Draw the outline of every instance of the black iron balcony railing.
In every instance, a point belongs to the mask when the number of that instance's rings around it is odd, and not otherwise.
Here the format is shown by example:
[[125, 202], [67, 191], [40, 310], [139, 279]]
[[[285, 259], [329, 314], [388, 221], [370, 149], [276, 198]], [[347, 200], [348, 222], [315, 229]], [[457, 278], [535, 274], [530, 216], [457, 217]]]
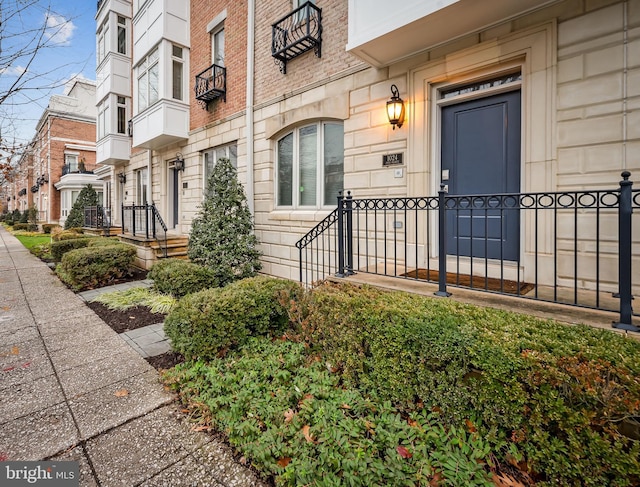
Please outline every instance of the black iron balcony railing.
[[272, 54], [282, 73], [286, 75], [286, 66], [288, 61], [308, 51], [313, 49], [317, 57], [321, 57], [322, 28], [321, 19], [321, 9], [312, 3], [308, 1], [272, 25]]
[[[295, 244], [299, 251], [300, 281], [308, 285], [332, 275], [342, 277], [357, 273], [371, 274], [407, 279], [418, 279], [438, 283], [438, 296], [448, 296], [450, 287], [464, 287], [476, 290], [621, 313], [615, 327], [639, 332], [638, 315], [632, 311], [632, 290], [640, 290], [640, 273], [632, 271], [632, 263], [637, 261], [640, 249], [636, 228], [632, 228], [632, 218], [640, 218], [640, 190], [633, 190], [626, 170], [619, 187], [605, 190], [479, 195], [449, 195], [442, 189], [437, 196], [357, 199], [339, 196], [337, 208]], [[514, 253], [509, 244], [508, 221], [518, 221], [523, 238], [516, 232]]]
[[62, 170], [62, 176], [69, 174], [93, 174], [93, 168], [89, 167], [82, 163], [72, 163], [63, 165]]
[[195, 76], [195, 96], [202, 104], [205, 109], [208, 103], [218, 98], [222, 98], [226, 102], [226, 67], [213, 64]]

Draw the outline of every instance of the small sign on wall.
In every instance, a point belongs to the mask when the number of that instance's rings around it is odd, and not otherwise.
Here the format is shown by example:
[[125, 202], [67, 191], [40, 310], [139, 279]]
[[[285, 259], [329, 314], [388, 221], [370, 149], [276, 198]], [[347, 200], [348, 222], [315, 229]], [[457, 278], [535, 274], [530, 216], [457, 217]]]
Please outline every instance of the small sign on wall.
[[382, 158], [383, 166], [402, 165], [403, 163], [403, 153], [394, 153], [396, 154], [391, 154], [383, 155]]

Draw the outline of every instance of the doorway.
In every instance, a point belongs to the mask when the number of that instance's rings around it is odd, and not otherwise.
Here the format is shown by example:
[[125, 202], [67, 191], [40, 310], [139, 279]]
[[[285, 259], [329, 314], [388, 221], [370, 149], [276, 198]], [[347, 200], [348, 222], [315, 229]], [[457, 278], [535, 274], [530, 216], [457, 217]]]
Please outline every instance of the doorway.
[[[441, 107], [442, 125], [441, 162], [443, 182], [448, 185], [448, 195], [492, 195], [490, 194], [520, 193], [521, 140], [521, 100], [520, 89]], [[514, 261], [518, 260], [520, 249], [520, 215], [517, 208], [504, 211], [497, 209], [477, 209], [463, 209], [447, 211], [447, 253], [463, 256]]]

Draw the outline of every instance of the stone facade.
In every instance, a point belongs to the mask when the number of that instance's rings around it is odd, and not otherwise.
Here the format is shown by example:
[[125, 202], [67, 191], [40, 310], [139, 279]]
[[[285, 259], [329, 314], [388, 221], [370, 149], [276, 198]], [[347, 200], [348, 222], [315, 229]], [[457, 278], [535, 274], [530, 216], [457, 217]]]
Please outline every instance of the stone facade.
[[[135, 154], [127, 166], [126, 201], [131, 201], [135, 192], [133, 170], [148, 167], [151, 156], [153, 198], [163, 215], [169, 212], [170, 167], [178, 151], [185, 157], [185, 170], [180, 175], [180, 221], [173, 232], [186, 235], [203, 196], [205, 182], [203, 152], [230, 143], [236, 143], [238, 169], [254, 211], [256, 230], [264, 255], [264, 272], [291, 279], [298, 279], [298, 253], [294, 243], [332, 211], [328, 206], [293, 208], [278, 207], [276, 203], [277, 144], [283, 136], [303, 126], [321, 121], [342, 122], [344, 130], [344, 187], [357, 197], [414, 196], [436, 195], [440, 182], [440, 92], [447, 88], [507, 73], [521, 73], [520, 89], [522, 111], [521, 188], [523, 192], [566, 191], [616, 188], [623, 169], [640, 176], [640, 3], [633, 1], [605, 0], [542, 2], [542, 8], [506, 19], [407, 56], [381, 68], [371, 66], [347, 51], [349, 6], [347, 0], [316, 0], [322, 11], [322, 57], [308, 52], [288, 62], [286, 75], [280, 72], [270, 52], [272, 24], [292, 10], [291, 1], [257, 2], [252, 16], [245, 3], [191, 1], [190, 130], [188, 139], [157, 150]], [[520, 272], [529, 280], [533, 257], [538, 259], [540, 283], [554, 281], [553, 259], [559, 256], [558, 283], [572, 280], [571, 262], [561, 257], [578, 241], [580, 265], [592, 266], [594, 259], [594, 233], [587, 222], [585, 234], [575, 236], [573, 223], [561, 212], [557, 223], [559, 243], [556, 256], [550, 237], [556, 223], [544, 216], [536, 241], [529, 215], [522, 220]], [[228, 79], [227, 101], [215, 100], [205, 111], [193, 97], [194, 75], [211, 64], [210, 23], [217, 18], [225, 20]], [[613, 291], [616, 286], [616, 219], [603, 219], [600, 280]], [[405, 102], [407, 117], [403, 128], [392, 130], [384, 109], [394, 83]], [[255, 19], [252, 79], [246, 52], [247, 23]], [[436, 251], [419, 238], [408, 244], [419, 247], [420, 260], [437, 258]], [[382, 155], [401, 152], [405, 159], [401, 167], [383, 167]], [[596, 276], [586, 276], [579, 286], [591, 289]], [[633, 265], [640, 265], [637, 245]]]

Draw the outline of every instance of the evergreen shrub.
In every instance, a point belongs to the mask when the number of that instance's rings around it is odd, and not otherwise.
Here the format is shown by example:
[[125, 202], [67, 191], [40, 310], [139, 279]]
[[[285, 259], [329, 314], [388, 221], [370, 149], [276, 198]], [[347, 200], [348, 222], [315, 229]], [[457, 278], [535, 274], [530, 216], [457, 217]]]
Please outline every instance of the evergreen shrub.
[[215, 275], [213, 270], [181, 259], [163, 259], [155, 263], [149, 273], [148, 278], [154, 280], [154, 287], [158, 292], [171, 295], [177, 298], [209, 288], [213, 288], [218, 287], [218, 280]]
[[55, 224], [44, 224], [42, 225], [43, 233], [47, 234], [51, 234], [53, 228], [61, 228], [59, 225]]
[[81, 190], [65, 222], [64, 228], [67, 230], [76, 227], [80, 228], [84, 226], [84, 207], [98, 206], [98, 197], [97, 193], [90, 184]]
[[300, 289], [299, 283], [262, 276], [235, 281], [224, 288], [207, 289], [184, 297], [166, 318], [164, 327], [166, 334], [171, 340], [173, 348], [188, 359], [198, 358], [205, 360], [212, 359], [229, 348], [242, 345], [249, 336], [276, 336], [282, 334], [288, 327], [287, 309], [282, 303], [287, 303]]
[[227, 158], [219, 158], [208, 181], [205, 200], [192, 224], [188, 247], [188, 256], [192, 262], [210, 268], [222, 287], [232, 281], [253, 276], [261, 269], [260, 256], [257, 239], [253, 232], [253, 223], [243, 188], [237, 178], [236, 170]]

